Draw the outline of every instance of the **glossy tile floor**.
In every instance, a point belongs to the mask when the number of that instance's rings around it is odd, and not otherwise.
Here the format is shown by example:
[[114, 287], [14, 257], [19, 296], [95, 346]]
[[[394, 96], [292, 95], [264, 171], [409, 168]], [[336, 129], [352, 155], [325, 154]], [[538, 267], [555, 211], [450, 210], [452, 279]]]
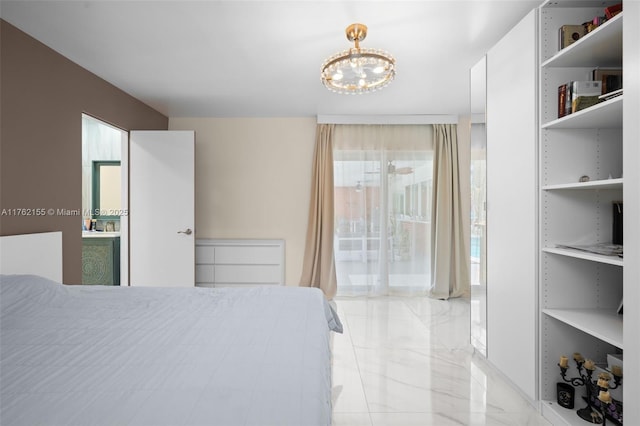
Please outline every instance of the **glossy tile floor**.
[[478, 355], [474, 355], [469, 343], [469, 300], [457, 299], [441, 301], [424, 297], [414, 298], [391, 297], [369, 298], [343, 298], [336, 298], [337, 309], [344, 327], [344, 334], [333, 334], [333, 426], [339, 426], [498, 425], [549, 425], [534, 409]]

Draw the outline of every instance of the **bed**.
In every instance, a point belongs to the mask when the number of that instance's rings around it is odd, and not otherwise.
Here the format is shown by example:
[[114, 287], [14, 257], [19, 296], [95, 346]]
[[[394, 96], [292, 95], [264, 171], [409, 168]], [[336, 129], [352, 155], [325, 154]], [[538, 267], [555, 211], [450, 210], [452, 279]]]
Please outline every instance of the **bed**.
[[0, 287], [0, 425], [331, 425], [331, 366], [330, 331], [341, 331], [340, 320], [318, 289], [293, 287], [267, 286], [246, 289], [106, 287], [102, 286], [66, 286], [51, 278], [23, 273], [9, 274], [4, 263]]

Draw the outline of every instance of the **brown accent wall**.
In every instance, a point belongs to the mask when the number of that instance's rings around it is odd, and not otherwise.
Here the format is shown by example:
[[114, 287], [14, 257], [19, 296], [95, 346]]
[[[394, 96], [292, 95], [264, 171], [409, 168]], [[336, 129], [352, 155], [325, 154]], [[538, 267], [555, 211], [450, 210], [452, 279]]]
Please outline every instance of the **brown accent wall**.
[[13, 209], [81, 209], [82, 203], [81, 187], [82, 171], [81, 114], [86, 113], [124, 129], [168, 130], [168, 118], [114, 86], [64, 57], [5, 21], [0, 20], [0, 210], [6, 213], [0, 217], [0, 235], [54, 231], [63, 231], [63, 281], [69, 284], [81, 284], [81, 217], [52, 214], [20, 216], [6, 214]]

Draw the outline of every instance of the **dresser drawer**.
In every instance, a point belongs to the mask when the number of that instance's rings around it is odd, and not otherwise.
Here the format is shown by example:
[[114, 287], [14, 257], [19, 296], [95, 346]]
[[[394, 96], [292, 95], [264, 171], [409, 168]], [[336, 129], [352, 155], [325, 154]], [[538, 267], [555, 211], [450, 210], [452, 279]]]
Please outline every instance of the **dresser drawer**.
[[281, 277], [279, 265], [215, 265], [215, 281], [220, 283], [237, 284], [267, 284], [276, 285], [281, 284]]
[[238, 240], [216, 239], [197, 239], [196, 244], [196, 263], [195, 267], [196, 285], [205, 287], [228, 286], [279, 285], [285, 285], [285, 249], [284, 240]]

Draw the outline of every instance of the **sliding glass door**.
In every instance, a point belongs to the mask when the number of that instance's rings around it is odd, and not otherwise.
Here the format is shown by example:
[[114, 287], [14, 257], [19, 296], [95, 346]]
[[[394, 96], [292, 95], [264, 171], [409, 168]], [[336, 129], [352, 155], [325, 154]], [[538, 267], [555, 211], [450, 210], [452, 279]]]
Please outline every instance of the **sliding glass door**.
[[334, 149], [335, 223], [336, 232], [334, 244], [339, 295], [427, 294], [430, 278], [430, 243], [432, 180], [432, 151], [425, 149], [419, 151], [413, 150]]

